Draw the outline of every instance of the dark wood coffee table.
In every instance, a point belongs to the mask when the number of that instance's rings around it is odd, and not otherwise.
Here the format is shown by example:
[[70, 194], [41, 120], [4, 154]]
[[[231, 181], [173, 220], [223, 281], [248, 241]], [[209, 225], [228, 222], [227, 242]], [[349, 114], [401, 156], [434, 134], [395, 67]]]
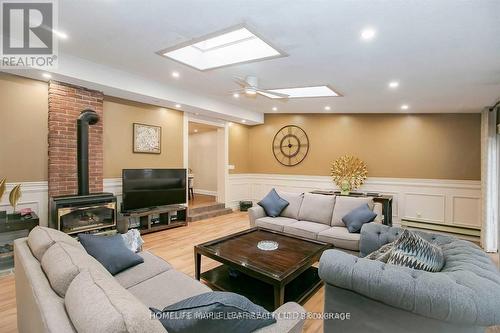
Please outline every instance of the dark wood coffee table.
[[[195, 276], [198, 280], [202, 279], [211, 287], [218, 290], [235, 292], [247, 297], [253, 302], [273, 311], [286, 302], [291, 301], [303, 304], [322, 284], [317, 268], [311, 265], [318, 261], [323, 251], [332, 246], [328, 244], [299, 237], [285, 235], [280, 233], [260, 228], [253, 228], [245, 231], [240, 232], [195, 246]], [[224, 264], [201, 274], [201, 259], [202, 255]], [[277, 241], [279, 245], [278, 249], [271, 251], [265, 251], [257, 248], [257, 244], [263, 240]]]

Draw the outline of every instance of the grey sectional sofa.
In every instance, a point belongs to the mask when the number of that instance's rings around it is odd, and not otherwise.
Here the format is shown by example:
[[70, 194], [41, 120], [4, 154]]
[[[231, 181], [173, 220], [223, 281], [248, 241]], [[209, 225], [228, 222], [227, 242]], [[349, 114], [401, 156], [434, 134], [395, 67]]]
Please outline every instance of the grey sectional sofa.
[[374, 203], [372, 197], [355, 197], [326, 195], [307, 193], [292, 193], [277, 190], [279, 196], [288, 201], [289, 205], [284, 210], [279, 217], [268, 217], [262, 207], [256, 206], [249, 209], [250, 226], [257, 226], [289, 234], [308, 238], [325, 242], [332, 244], [336, 247], [351, 251], [359, 252], [360, 233], [350, 233], [342, 221], [342, 217], [349, 213], [352, 210], [364, 204], [368, 204], [369, 206], [377, 215], [373, 223], [382, 223], [383, 219], [382, 212], [382, 205], [379, 203]]
[[497, 268], [481, 248], [472, 243], [449, 236], [418, 232], [423, 238], [441, 247], [445, 255], [446, 263], [441, 272], [434, 273], [402, 267], [362, 258], [387, 243], [394, 241], [403, 230], [399, 228], [370, 223], [362, 227], [360, 245], [360, 257], [335, 250], [326, 250], [320, 259], [319, 274], [325, 282], [325, 312], [337, 312], [350, 313], [350, 320], [325, 320], [324, 326], [325, 332], [378, 332], [383, 333], [415, 332], [438, 333], [483, 332], [487, 326], [500, 325], [500, 275]]
[[[113, 276], [98, 262], [88, 254], [76, 240], [54, 229], [36, 227], [27, 238], [15, 240], [15, 275], [18, 329], [22, 333], [67, 333], [71, 332], [90, 333], [106, 332], [165, 333], [166, 331], [159, 321], [151, 319], [148, 307], [155, 307], [161, 309], [166, 306], [195, 295], [210, 291], [207, 286], [176, 270], [164, 260], [148, 252], [140, 252], [145, 262]], [[298, 313], [298, 317], [277, 318], [277, 323], [256, 331], [260, 333], [301, 332], [304, 322], [300, 315], [304, 313], [304, 309], [296, 303], [286, 303], [274, 313]]]

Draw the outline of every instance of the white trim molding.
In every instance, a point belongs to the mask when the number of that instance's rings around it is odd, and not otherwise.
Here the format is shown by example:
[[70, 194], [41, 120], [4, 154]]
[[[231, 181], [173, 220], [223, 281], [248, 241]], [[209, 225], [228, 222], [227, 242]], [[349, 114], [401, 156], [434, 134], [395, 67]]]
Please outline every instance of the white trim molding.
[[217, 191], [206, 190], [202, 189], [196, 189], [195, 187], [194, 192], [196, 194], [206, 195], [213, 196], [217, 196]]
[[[481, 181], [402, 178], [389, 178], [369, 177], [359, 190], [363, 192], [377, 192], [394, 196], [393, 209], [393, 222], [398, 225], [401, 219], [405, 218], [430, 223], [440, 223], [452, 226], [459, 223], [460, 225], [475, 228], [480, 228], [481, 224], [479, 213], [481, 206]], [[250, 200], [256, 203], [273, 188], [293, 192], [308, 192], [314, 190], [337, 190], [330, 177], [325, 176], [288, 175], [280, 174], [229, 174], [229, 194], [228, 207], [237, 208], [240, 200]], [[471, 198], [471, 200], [455, 200], [458, 198]]]
[[499, 209], [499, 202], [500, 164], [499, 160], [500, 146], [500, 138], [497, 134], [497, 112], [486, 109], [482, 111], [481, 120], [481, 170], [482, 188], [484, 200], [482, 202], [482, 230], [481, 243], [484, 249], [488, 252], [496, 252], [498, 249], [499, 218], [500, 214]]

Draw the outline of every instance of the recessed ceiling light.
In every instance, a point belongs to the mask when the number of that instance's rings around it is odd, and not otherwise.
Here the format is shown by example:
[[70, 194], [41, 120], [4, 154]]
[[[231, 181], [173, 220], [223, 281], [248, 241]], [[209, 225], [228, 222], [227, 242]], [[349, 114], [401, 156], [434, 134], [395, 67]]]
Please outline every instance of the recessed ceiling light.
[[408, 110], [409, 109], [409, 105], [405, 104], [404, 104], [400, 106], [401, 110]]
[[233, 93], [233, 97], [235, 98], [239, 98], [240, 97], [239, 93]]
[[276, 111], [279, 109], [276, 107], [272, 107], [272, 111]]
[[198, 116], [201, 114], [197, 112], [196, 111], [195, 115]]
[[194, 129], [194, 132], [197, 133], [198, 131], [198, 129]]
[[246, 120], [244, 119], [240, 122], [245, 123], [246, 123]]
[[51, 74], [47, 73], [43, 73], [42, 75], [43, 77], [48, 79], [52, 78]]
[[257, 60], [272, 58], [284, 55], [246, 28], [242, 27], [232, 28], [214, 33], [180, 45], [157, 52], [164, 56], [180, 62], [200, 70], [206, 70], [239, 63]]
[[179, 78], [180, 76], [179, 72], [175, 71], [174, 70], [171, 74], [172, 77], [175, 78]]
[[181, 108], [182, 106], [179, 104], [175, 104], [176, 109], [177, 108]]
[[53, 33], [59, 38], [64, 40], [68, 39], [68, 35], [64, 32], [53, 29]]
[[330, 111], [331, 109], [331, 107], [329, 106], [325, 106], [324, 109], [326, 111]]
[[388, 86], [393, 89], [397, 88], [398, 86], [399, 88], [399, 82], [397, 81], [392, 81], [390, 82], [389, 82]]
[[[333, 91], [329, 86], [323, 85], [325, 86], [318, 86], [302, 87], [292, 88], [270, 89], [265, 89], [269, 91], [283, 94], [288, 95], [288, 98], [295, 98], [318, 97], [337, 97], [341, 95]], [[262, 91], [259, 91], [259, 94], [263, 95], [269, 98], [276, 99], [285, 98], [274, 95], [268, 94]]]
[[363, 29], [361, 33], [361, 38], [364, 40], [372, 40], [375, 36], [377, 31], [372, 28], [365, 28], [367, 29]]

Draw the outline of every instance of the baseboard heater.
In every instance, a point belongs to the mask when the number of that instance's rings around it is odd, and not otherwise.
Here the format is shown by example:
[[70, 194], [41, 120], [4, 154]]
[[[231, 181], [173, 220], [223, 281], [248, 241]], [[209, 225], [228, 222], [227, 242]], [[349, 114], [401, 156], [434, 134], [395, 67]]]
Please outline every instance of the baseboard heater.
[[479, 242], [481, 233], [481, 230], [477, 228], [466, 227], [452, 226], [445, 224], [433, 223], [425, 222], [417, 220], [405, 219], [401, 219], [401, 226], [406, 227], [412, 229], [420, 229], [437, 233], [446, 234], [451, 234], [456, 237], [459, 238], [475, 242]]

